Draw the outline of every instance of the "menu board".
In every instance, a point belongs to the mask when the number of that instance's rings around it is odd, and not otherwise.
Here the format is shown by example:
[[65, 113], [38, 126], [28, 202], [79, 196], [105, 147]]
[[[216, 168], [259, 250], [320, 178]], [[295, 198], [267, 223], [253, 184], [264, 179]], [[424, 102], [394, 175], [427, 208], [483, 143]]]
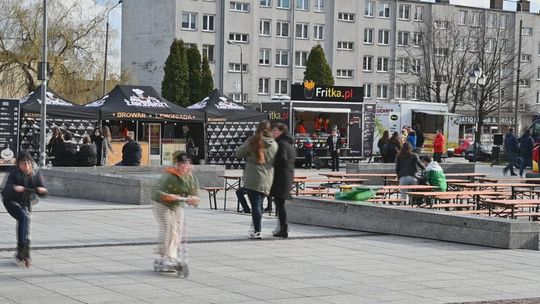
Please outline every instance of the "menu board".
[[375, 105], [369, 104], [364, 104], [364, 113], [363, 117], [364, 121], [363, 128], [364, 126], [363, 133], [363, 157], [367, 157], [372, 155], [373, 147], [372, 148], [374, 134], [375, 130]]
[[11, 166], [15, 164], [18, 148], [17, 150], [18, 144], [19, 100], [7, 99], [0, 99], [0, 166]]

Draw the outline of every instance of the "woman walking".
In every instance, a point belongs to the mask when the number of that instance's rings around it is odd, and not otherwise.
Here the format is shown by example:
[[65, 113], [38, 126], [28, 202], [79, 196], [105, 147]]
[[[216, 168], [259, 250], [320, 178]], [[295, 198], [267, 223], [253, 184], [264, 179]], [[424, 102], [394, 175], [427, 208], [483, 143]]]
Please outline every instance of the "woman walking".
[[388, 141], [383, 147], [383, 149], [386, 159], [386, 163], [394, 163], [396, 160], [396, 156], [399, 151], [401, 148], [401, 144], [398, 132], [394, 132], [391, 137]]
[[381, 138], [378, 140], [377, 145], [379, 152], [381, 155], [381, 156], [383, 163], [387, 163], [388, 162], [387, 155], [383, 150], [385, 144], [387, 144], [390, 138], [388, 130], [384, 130]]
[[102, 138], [103, 136], [101, 151], [101, 162], [98, 164], [102, 166], [107, 166], [108, 156], [109, 151], [113, 153], [115, 153], [114, 152], [112, 148], [112, 137], [111, 132], [108, 126], [104, 126], [102, 129]]
[[[251, 203], [252, 218], [254, 228], [249, 233], [249, 237], [253, 239], [261, 239], [262, 202], [265, 195], [269, 194], [273, 179], [273, 168], [275, 156], [278, 149], [278, 145], [271, 136], [271, 130], [269, 121], [259, 122], [255, 135], [252, 136], [236, 150], [236, 156], [240, 158], [246, 158], [246, 166], [243, 173], [243, 179], [245, 191]], [[244, 195], [238, 198], [245, 201]]]
[[[420, 161], [417, 155], [412, 152], [412, 146], [408, 143], [404, 143], [396, 158], [396, 173], [399, 181], [399, 185], [416, 185], [418, 181], [416, 177], [417, 167], [425, 170], [424, 165]], [[402, 192], [402, 198], [406, 197], [405, 196], [405, 192]]]
[[287, 217], [285, 207], [285, 201], [291, 197], [290, 192], [294, 176], [294, 169], [296, 153], [295, 149], [293, 145], [294, 141], [289, 133], [286, 125], [282, 123], [276, 123], [272, 130], [272, 135], [278, 144], [278, 148], [274, 164], [274, 176], [270, 194], [275, 200], [279, 223], [279, 230], [272, 234], [276, 237], [288, 238], [288, 230]]

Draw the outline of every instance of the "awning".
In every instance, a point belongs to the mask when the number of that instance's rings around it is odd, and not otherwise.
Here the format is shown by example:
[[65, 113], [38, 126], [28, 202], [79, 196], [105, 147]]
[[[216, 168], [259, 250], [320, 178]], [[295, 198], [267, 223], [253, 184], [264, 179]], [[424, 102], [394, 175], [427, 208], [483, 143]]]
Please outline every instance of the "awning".
[[433, 115], [450, 116], [462, 116], [459, 114], [442, 111], [432, 110], [413, 110], [413, 112], [418, 113]]
[[304, 107], [293, 107], [293, 110], [299, 112], [309, 112], [336, 113], [350, 113], [351, 111], [351, 109], [345, 108], [316, 108], [308, 107], [310, 108]]

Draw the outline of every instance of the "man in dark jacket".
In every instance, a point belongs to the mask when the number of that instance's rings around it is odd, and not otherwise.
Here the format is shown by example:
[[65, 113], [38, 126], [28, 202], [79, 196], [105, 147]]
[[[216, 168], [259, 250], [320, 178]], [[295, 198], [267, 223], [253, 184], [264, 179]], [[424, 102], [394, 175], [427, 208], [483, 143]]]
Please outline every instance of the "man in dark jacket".
[[425, 141], [425, 139], [424, 135], [420, 129], [420, 127], [417, 123], [413, 128], [413, 129], [416, 133], [417, 138], [416, 139], [416, 147], [413, 147], [414, 152], [418, 155], [420, 155], [422, 151], [423, 146]]
[[63, 136], [63, 140], [61, 140], [59, 145], [55, 152], [55, 162], [54, 166], [61, 166], [65, 167], [70, 166], [76, 166], [77, 153], [78, 153], [77, 149], [77, 145], [72, 141], [73, 138], [70, 132], [66, 132]]
[[294, 177], [294, 169], [296, 154], [295, 149], [293, 145], [294, 141], [288, 132], [288, 129], [286, 125], [282, 123], [276, 123], [272, 130], [272, 135], [278, 144], [278, 148], [274, 164], [274, 173], [273, 182], [271, 187], [270, 194], [275, 200], [279, 223], [279, 230], [274, 232], [272, 236], [286, 238], [288, 235], [288, 230], [287, 217], [285, 207], [285, 200], [291, 198], [290, 192]]
[[532, 165], [532, 154], [534, 146], [534, 140], [531, 135], [530, 129], [526, 129], [524, 133], [519, 139], [520, 162], [520, 174], [519, 172], [520, 177], [523, 177], [523, 173], [525, 168]]
[[503, 173], [505, 176], [510, 169], [512, 177], [517, 175], [514, 171], [514, 166], [519, 167], [517, 166], [518, 156], [519, 152], [518, 141], [514, 134], [513, 135], [514, 129], [510, 127], [508, 132], [505, 136], [504, 142], [505, 156], [509, 162], [507, 166], [503, 168]]
[[331, 160], [331, 165], [332, 171], [339, 171], [339, 157], [341, 146], [341, 137], [338, 135], [336, 127], [333, 127], [331, 135], [327, 138], [326, 145], [327, 147], [330, 152]]
[[77, 162], [78, 166], [95, 166], [97, 162], [97, 154], [96, 145], [93, 143], [91, 143], [90, 137], [87, 136], [83, 137], [83, 145], [81, 146], [79, 151], [77, 155]]
[[124, 145], [122, 149], [122, 161], [116, 164], [116, 166], [139, 166], [141, 160], [142, 154], [142, 150], [140, 144], [132, 139], [131, 137], [127, 136], [126, 138], [127, 142]]

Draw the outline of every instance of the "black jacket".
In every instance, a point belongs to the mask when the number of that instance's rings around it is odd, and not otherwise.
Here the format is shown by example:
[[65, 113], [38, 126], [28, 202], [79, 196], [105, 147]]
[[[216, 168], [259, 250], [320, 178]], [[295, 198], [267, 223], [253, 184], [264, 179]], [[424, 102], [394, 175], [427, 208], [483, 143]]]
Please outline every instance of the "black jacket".
[[34, 192], [16, 192], [13, 186], [22, 186], [30, 190], [34, 190], [38, 187], [44, 187], [43, 180], [41, 174], [38, 170], [34, 170], [30, 176], [25, 174], [17, 168], [15, 168], [9, 175], [7, 179], [3, 189], [1, 193], [4, 203], [16, 202], [23, 206], [31, 207], [30, 202], [36, 199], [36, 195], [43, 196]]
[[389, 162], [394, 163], [395, 161], [396, 156], [399, 151], [401, 147], [400, 143], [397, 141], [389, 140], [383, 147], [383, 151], [380, 153], [384, 155], [384, 156]]
[[273, 181], [270, 192], [271, 195], [278, 198], [288, 199], [291, 197], [290, 192], [294, 177], [294, 171], [296, 151], [293, 145], [294, 141], [290, 135], [285, 133], [275, 140], [278, 142], [278, 150], [275, 158], [274, 167], [274, 174]]
[[64, 142], [59, 144], [58, 148], [56, 151], [53, 166], [76, 166], [77, 152], [78, 154], [77, 148], [75, 144], [70, 142]]
[[519, 147], [520, 155], [523, 159], [524, 158], [532, 159], [532, 153], [534, 146], [534, 140], [531, 135], [527, 135], [523, 134], [519, 139]]
[[77, 165], [80, 166], [92, 166], [96, 165], [97, 161], [97, 156], [96, 145], [94, 144], [83, 144], [80, 148], [80, 149], [77, 155]]
[[336, 151], [341, 148], [341, 138], [338, 134], [337, 136], [337, 139], [335, 147], [334, 145], [332, 137], [332, 135], [331, 135], [327, 137], [326, 145], [331, 152]]
[[130, 140], [123, 146], [122, 151], [122, 164], [125, 166], [139, 166], [140, 164], [141, 159], [142, 155], [142, 151], [141, 147], [139, 143], [133, 140]]
[[424, 134], [421, 131], [417, 130], [416, 133], [417, 138], [416, 139], [416, 147], [418, 147], [422, 148], [424, 144], [425, 140]]
[[419, 161], [418, 155], [414, 154], [410, 157], [399, 157], [399, 155], [396, 159], [396, 173], [399, 179], [400, 178], [406, 176], [410, 176], [415, 177], [415, 176], [417, 172], [417, 167], [421, 168], [423, 170], [425, 169], [424, 165]]

